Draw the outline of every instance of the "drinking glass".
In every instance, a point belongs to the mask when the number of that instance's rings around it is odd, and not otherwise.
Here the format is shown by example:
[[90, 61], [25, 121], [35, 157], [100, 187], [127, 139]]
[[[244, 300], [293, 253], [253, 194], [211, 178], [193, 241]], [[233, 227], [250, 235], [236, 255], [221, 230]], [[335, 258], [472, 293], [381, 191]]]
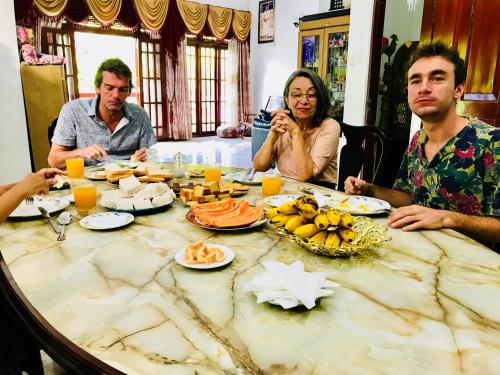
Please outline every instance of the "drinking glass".
[[214, 181], [220, 182], [221, 176], [221, 168], [219, 167], [209, 167], [204, 169], [204, 178], [205, 182]]
[[82, 158], [77, 158], [73, 159], [68, 159], [66, 160], [66, 164], [67, 176], [71, 178], [82, 178], [84, 173], [84, 159]]
[[281, 187], [281, 177], [278, 175], [264, 175], [262, 178], [262, 191], [264, 196], [268, 196], [275, 195], [279, 194]]
[[76, 207], [78, 211], [87, 211], [91, 210], [96, 207], [97, 193], [97, 188], [93, 185], [82, 185], [74, 188], [72, 192], [74, 197]]

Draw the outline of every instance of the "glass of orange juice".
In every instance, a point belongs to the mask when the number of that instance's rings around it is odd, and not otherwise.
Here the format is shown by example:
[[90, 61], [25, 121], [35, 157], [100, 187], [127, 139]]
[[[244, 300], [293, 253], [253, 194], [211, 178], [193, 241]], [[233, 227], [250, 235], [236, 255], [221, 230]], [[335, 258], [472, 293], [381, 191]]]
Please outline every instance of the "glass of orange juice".
[[73, 159], [68, 159], [66, 160], [66, 164], [67, 176], [71, 178], [82, 178], [84, 173], [84, 159], [82, 158], [77, 158]]
[[281, 178], [279, 175], [273, 174], [267, 174], [262, 177], [262, 191], [264, 196], [268, 196], [275, 195], [279, 194], [281, 187]]
[[214, 181], [220, 182], [221, 176], [221, 167], [209, 167], [204, 169], [204, 178], [205, 182]]
[[97, 195], [97, 188], [93, 185], [82, 185], [74, 188], [72, 191], [74, 198], [76, 207], [78, 211], [85, 211], [83, 212], [89, 211], [96, 207]]

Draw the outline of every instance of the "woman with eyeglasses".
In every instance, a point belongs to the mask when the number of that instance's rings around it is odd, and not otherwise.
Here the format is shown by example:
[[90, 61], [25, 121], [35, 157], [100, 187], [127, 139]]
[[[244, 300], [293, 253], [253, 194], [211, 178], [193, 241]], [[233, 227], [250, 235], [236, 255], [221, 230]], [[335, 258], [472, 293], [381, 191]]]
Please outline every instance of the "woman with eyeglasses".
[[291, 74], [285, 85], [283, 96], [285, 105], [284, 109], [274, 110], [269, 134], [261, 148], [256, 154], [253, 161], [254, 168], [258, 171], [267, 171], [275, 160], [279, 171], [283, 176], [292, 178], [302, 181], [308, 181], [332, 187], [337, 181], [337, 151], [340, 133], [340, 126], [337, 121], [329, 117], [331, 106], [327, 89], [322, 81], [316, 73], [307, 69], [299, 69]]

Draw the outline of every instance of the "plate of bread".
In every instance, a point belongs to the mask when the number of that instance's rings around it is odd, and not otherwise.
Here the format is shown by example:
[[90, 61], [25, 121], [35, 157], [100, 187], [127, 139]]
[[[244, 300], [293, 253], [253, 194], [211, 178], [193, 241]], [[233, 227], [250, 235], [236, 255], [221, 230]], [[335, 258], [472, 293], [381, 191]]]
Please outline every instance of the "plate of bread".
[[175, 256], [176, 262], [184, 267], [196, 269], [211, 269], [221, 267], [229, 263], [234, 259], [235, 255], [234, 251], [225, 245], [204, 243], [203, 240], [195, 243], [190, 243], [184, 248], [178, 251]]
[[[155, 183], [164, 182], [173, 179], [173, 174], [169, 170], [161, 168], [160, 166], [149, 166], [141, 163], [135, 168], [126, 168], [113, 166], [110, 168], [106, 167], [104, 171], [105, 176], [107, 181], [111, 183], [117, 183], [122, 179], [127, 178], [132, 176], [136, 176], [140, 182], [149, 183]], [[103, 176], [100, 172], [99, 176]]]
[[119, 189], [113, 190], [103, 191], [100, 201], [100, 205], [113, 211], [124, 212], [131, 213], [135, 215], [148, 214], [164, 211], [167, 207], [171, 205], [174, 199], [175, 195], [168, 185], [162, 182], [145, 184], [141, 183], [134, 175], [126, 178], [119, 180]]

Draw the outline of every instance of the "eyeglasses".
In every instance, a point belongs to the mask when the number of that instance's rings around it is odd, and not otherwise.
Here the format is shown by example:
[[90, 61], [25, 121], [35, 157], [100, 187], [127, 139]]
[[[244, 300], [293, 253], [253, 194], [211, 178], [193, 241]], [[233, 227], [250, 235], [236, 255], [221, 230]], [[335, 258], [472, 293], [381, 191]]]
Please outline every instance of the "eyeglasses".
[[314, 93], [302, 93], [296, 92], [289, 94], [290, 98], [294, 101], [299, 101], [305, 96], [308, 102], [313, 102], [317, 100], [317, 95]]

